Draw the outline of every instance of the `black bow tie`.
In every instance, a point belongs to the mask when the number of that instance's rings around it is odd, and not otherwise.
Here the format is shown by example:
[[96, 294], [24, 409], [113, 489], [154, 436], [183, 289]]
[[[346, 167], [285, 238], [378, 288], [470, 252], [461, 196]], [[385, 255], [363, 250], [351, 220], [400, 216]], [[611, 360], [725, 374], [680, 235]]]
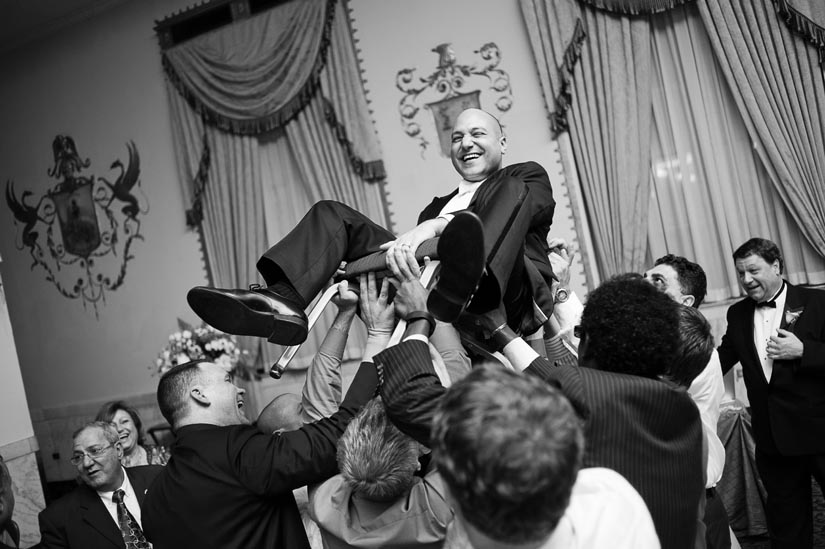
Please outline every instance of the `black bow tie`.
[[776, 303], [775, 299], [769, 301], [757, 303], [756, 306], [757, 309], [762, 308], [776, 308]]

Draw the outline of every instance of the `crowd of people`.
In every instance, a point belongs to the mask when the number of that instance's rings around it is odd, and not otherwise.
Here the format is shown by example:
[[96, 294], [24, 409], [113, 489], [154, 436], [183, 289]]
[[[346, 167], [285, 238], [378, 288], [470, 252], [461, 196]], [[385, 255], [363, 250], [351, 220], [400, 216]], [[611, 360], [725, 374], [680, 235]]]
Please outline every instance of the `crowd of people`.
[[[782, 254], [771, 241], [753, 237], [732, 255], [745, 297], [729, 308], [727, 332], [717, 349], [709, 325], [699, 310], [708, 289], [704, 269], [684, 257], [666, 254], [645, 272], [615, 275], [581, 298], [568, 288], [572, 250], [549, 232], [554, 204], [547, 174], [534, 162], [501, 167], [508, 142], [497, 119], [482, 110], [468, 109], [457, 117], [452, 137], [452, 162], [461, 178], [457, 190], [427, 206], [414, 229], [396, 237], [346, 205], [327, 201], [316, 204], [291, 233], [264, 253], [257, 266], [267, 286], [247, 290], [195, 287], [187, 297], [195, 313], [219, 330], [292, 345], [307, 337], [306, 305], [351, 261], [372, 253], [383, 254], [386, 270], [335, 281], [338, 312], [308, 370], [302, 393], [277, 396], [253, 422], [246, 415], [243, 391], [224, 367], [204, 360], [175, 366], [159, 380], [157, 404], [176, 435], [168, 457], [143, 445], [138, 414], [121, 401], [104, 406], [97, 418], [74, 434], [73, 457], [80, 481], [78, 488], [40, 513], [42, 547], [211, 548], [309, 548], [308, 532], [317, 532], [322, 547], [571, 548], [728, 548], [735, 544], [725, 509], [715, 489], [724, 471], [725, 451], [717, 434], [724, 373], [740, 361], [751, 404], [758, 470], [767, 490], [767, 519], [773, 547], [812, 547], [811, 477], [825, 485], [824, 439], [816, 435], [825, 420], [825, 293], [797, 287], [784, 280]], [[341, 369], [348, 334], [357, 316], [368, 331], [361, 364], [345, 392]], [[436, 236], [440, 270], [431, 289], [421, 284], [417, 248]], [[305, 487], [309, 495], [305, 509], [300, 509], [292, 491]], [[388, 344], [399, 322], [406, 323], [399, 343]]]

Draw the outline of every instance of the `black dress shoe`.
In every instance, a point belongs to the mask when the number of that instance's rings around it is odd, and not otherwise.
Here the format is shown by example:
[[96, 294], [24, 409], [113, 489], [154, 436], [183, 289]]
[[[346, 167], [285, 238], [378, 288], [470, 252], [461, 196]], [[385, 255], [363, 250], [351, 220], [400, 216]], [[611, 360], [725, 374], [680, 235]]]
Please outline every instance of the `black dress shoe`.
[[194, 312], [209, 325], [225, 333], [268, 338], [269, 342], [284, 345], [296, 345], [301, 343], [307, 338], [307, 318], [302, 308], [290, 300], [267, 288], [255, 288], [248, 290], [223, 289], [199, 286], [191, 289], [187, 295], [187, 301]]
[[441, 263], [439, 277], [428, 298], [427, 306], [430, 312], [438, 319], [444, 322], [454, 322], [470, 303], [484, 272], [485, 265], [483, 228], [479, 217], [470, 211], [458, 212], [445, 228], [438, 241], [438, 257]]

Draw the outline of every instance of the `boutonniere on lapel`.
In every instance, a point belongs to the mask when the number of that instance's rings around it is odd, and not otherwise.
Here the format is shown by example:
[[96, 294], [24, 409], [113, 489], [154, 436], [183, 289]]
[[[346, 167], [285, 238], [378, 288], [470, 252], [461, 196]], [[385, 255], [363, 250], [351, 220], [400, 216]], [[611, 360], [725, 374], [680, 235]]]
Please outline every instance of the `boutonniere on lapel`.
[[798, 320], [801, 315], [804, 311], [804, 307], [800, 307], [795, 309], [789, 309], [785, 311], [784, 320], [786, 325], [785, 330], [792, 331], [795, 324]]

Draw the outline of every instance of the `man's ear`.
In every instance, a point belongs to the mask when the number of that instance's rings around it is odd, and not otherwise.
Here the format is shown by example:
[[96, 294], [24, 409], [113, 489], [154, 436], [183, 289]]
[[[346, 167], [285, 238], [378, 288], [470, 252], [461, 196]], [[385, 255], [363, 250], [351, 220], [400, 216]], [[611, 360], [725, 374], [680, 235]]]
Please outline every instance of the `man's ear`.
[[202, 391], [201, 387], [197, 386], [190, 389], [190, 396], [197, 402], [202, 405], [206, 406], [210, 405], [210, 401], [206, 394]]
[[692, 307], [695, 302], [695, 298], [693, 295], [687, 294], [689, 295], [682, 295], [681, 300], [680, 298], [680, 303], [688, 307]]
[[124, 449], [123, 451], [122, 443], [119, 441], [114, 444], [119, 461], [123, 458], [124, 454]]
[[500, 137], [500, 141], [501, 153], [505, 155], [507, 148], [507, 139], [506, 135], [501, 134], [503, 135]]

